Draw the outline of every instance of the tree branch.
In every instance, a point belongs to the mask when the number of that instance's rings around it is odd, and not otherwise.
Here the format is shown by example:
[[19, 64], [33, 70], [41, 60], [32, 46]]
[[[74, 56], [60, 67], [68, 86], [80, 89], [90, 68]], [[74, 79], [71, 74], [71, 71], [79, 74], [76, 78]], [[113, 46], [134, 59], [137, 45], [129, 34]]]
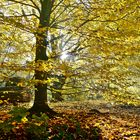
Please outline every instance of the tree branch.
[[39, 13], [41, 12], [41, 11], [34, 1], [32, 0], [30, 0], [34, 6], [35, 6]]
[[21, 5], [29, 6], [38, 10], [36, 7], [30, 4], [25, 3], [20, 1], [14, 0], [8, 0], [15, 3], [23, 4]]
[[52, 10], [52, 12], [56, 10], [56, 8], [65, 0], [60, 0], [60, 1]]
[[[29, 15], [25, 15], [13, 16], [5, 16], [5, 18], [12, 18], [25, 17], [34, 16], [38, 18], [39, 20], [39, 17], [37, 15], [33, 14], [27, 14]], [[3, 18], [3, 16], [0, 16], [0, 18]]]

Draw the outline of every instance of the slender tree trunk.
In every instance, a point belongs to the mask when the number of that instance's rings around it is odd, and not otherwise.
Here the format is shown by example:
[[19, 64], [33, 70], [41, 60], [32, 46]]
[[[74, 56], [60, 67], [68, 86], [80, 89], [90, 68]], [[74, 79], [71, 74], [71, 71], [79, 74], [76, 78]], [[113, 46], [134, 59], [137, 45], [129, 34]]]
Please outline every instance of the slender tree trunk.
[[35, 75], [35, 80], [40, 81], [35, 84], [36, 91], [35, 89], [35, 98], [34, 103], [32, 107], [29, 111], [33, 113], [33, 112], [37, 114], [41, 112], [49, 113], [53, 113], [55, 112], [51, 109], [49, 107], [47, 103], [47, 84], [42, 84], [44, 83], [40, 82], [47, 79], [46, 74], [46, 72], [39, 69], [43, 62], [48, 60], [48, 57], [46, 53], [47, 43], [47, 35], [49, 24], [51, 11], [53, 4], [53, 0], [42, 0], [41, 7], [40, 17], [40, 21], [38, 29], [36, 33], [36, 51], [35, 62], [36, 66]]
[[52, 89], [51, 93], [52, 91], [52, 97], [54, 100], [55, 101], [63, 101], [62, 95], [61, 92], [62, 89], [64, 84], [65, 84], [66, 77], [62, 75], [55, 75], [53, 76], [59, 80], [60, 81], [55, 81], [53, 84], [52, 88], [57, 91], [53, 91]]

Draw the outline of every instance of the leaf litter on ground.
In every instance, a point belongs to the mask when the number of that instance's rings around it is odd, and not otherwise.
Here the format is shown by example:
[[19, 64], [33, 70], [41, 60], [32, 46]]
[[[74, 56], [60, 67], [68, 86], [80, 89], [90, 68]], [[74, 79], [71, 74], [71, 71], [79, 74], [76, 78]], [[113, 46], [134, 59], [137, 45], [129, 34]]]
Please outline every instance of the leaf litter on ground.
[[[118, 105], [109, 106], [105, 102], [99, 101], [79, 102], [74, 101], [76, 102], [69, 102], [51, 103], [50, 106], [56, 111], [64, 115], [61, 116], [52, 118], [47, 121], [48, 125], [47, 124], [48, 129], [47, 132], [49, 132], [48, 139], [66, 139], [90, 139], [99, 139], [108, 140], [106, 139], [113, 140], [123, 139], [126, 140], [139, 140], [140, 138], [140, 128], [139, 130], [140, 122], [140, 109], [139, 107], [135, 107], [129, 108]], [[6, 120], [8, 120], [11, 116], [5, 110], [1, 110], [0, 115], [0, 123], [2, 123]], [[24, 125], [28, 125], [28, 120], [27, 123], [21, 125], [23, 125], [21, 130], [24, 131]], [[24, 139], [28, 139], [26, 132], [25, 134], [24, 132]], [[16, 125], [18, 125], [21, 127], [20, 123]]]

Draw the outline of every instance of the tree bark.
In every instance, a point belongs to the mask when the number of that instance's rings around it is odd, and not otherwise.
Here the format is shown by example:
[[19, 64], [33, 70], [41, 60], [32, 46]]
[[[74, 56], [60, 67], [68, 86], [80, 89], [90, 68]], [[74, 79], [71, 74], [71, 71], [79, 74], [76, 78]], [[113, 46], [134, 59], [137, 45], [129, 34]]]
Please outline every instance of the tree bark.
[[66, 77], [62, 75], [55, 75], [53, 76], [59, 80], [60, 81], [56, 81], [54, 82], [52, 87], [50, 87], [54, 89], [51, 90], [52, 96], [52, 97], [56, 103], [58, 101], [63, 101], [62, 95], [61, 92], [62, 88], [65, 83]]
[[50, 109], [47, 103], [47, 84], [42, 84], [44, 83], [40, 82], [47, 79], [45, 71], [39, 69], [39, 64], [40, 66], [43, 62], [48, 60], [48, 57], [46, 53], [46, 49], [48, 44], [47, 43], [47, 36], [49, 24], [50, 20], [51, 10], [53, 6], [53, 0], [42, 0], [41, 5], [40, 20], [38, 29], [36, 33], [36, 51], [35, 62], [36, 66], [35, 75], [35, 80], [40, 81], [36, 83], [35, 84], [35, 98], [34, 103], [32, 107], [29, 111], [32, 113], [40, 114], [40, 112], [43, 112], [52, 114], [56, 113], [51, 109]]

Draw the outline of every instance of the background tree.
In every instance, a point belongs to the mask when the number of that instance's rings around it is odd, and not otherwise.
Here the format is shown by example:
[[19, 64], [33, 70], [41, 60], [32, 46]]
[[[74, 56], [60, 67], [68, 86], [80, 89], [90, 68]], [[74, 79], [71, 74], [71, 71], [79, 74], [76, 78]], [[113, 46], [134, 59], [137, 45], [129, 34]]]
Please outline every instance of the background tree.
[[[140, 42], [139, 35], [139, 5], [137, 1], [122, 1], [122, 4], [118, 1], [111, 1], [113, 2], [105, 1], [100, 1], [100, 3], [91, 3], [89, 9], [87, 8], [88, 13], [90, 13], [90, 20], [88, 20], [82, 24], [83, 28], [81, 26], [82, 33], [85, 33], [86, 35], [83, 42], [84, 46], [87, 48], [82, 55], [84, 67], [81, 70], [81, 74], [83, 70], [82, 80], [79, 80], [82, 85], [82, 82], [85, 88], [90, 92], [95, 93], [99, 92], [107, 98], [111, 98], [111, 100], [131, 104], [129, 103], [139, 104], [139, 78], [135, 78], [139, 75], [139, 68], [138, 64], [139, 58], [139, 40]], [[85, 81], [83, 77], [85, 74], [87, 80], [86, 85], [81, 81]], [[131, 92], [127, 89], [136, 87], [137, 92], [133, 90]], [[95, 13], [98, 18], [94, 19]]]

